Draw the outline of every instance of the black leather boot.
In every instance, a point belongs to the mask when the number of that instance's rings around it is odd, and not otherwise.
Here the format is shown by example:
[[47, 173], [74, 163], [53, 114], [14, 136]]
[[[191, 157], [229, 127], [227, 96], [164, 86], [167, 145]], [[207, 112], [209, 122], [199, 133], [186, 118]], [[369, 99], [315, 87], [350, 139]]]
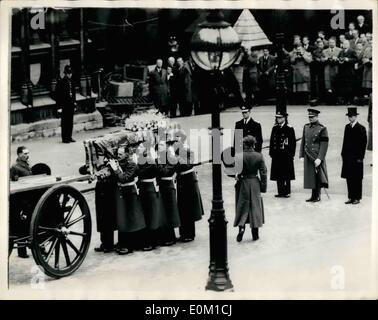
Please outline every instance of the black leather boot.
[[244, 234], [245, 228], [246, 227], [239, 227], [239, 232], [237, 236], [237, 242], [241, 242]]
[[259, 239], [258, 228], [252, 228], [252, 235], [253, 241], [255, 241]]

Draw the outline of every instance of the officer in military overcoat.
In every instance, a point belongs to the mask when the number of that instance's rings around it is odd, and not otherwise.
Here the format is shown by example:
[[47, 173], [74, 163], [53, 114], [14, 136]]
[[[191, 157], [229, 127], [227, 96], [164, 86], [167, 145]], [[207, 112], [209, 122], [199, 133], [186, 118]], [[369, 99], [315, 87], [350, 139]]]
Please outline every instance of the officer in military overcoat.
[[272, 129], [270, 141], [269, 154], [272, 158], [270, 179], [277, 182], [278, 194], [274, 196], [288, 198], [291, 192], [291, 180], [295, 180], [294, 163], [294, 159], [296, 148], [296, 140], [294, 128], [289, 125], [287, 119], [288, 114], [285, 112], [276, 112], [276, 124]]
[[327, 152], [329, 139], [327, 129], [323, 124], [319, 123], [318, 116], [321, 111], [314, 109], [308, 109], [309, 123], [304, 126], [299, 155], [299, 158], [304, 158], [304, 189], [312, 189], [312, 194], [310, 198], [305, 201], [310, 202], [316, 202], [320, 200], [321, 187], [328, 188], [328, 179], [326, 163], [325, 159]]
[[263, 140], [262, 135], [262, 129], [260, 123], [256, 122], [251, 116], [251, 107], [242, 106], [241, 108], [243, 119], [235, 123], [235, 130], [242, 130], [242, 137], [238, 139], [238, 137], [235, 131], [234, 144], [234, 149], [237, 143], [240, 149], [238, 150], [243, 150], [243, 144], [242, 139], [247, 136], [252, 136], [256, 138], [256, 143], [254, 149], [257, 152], [261, 152]]

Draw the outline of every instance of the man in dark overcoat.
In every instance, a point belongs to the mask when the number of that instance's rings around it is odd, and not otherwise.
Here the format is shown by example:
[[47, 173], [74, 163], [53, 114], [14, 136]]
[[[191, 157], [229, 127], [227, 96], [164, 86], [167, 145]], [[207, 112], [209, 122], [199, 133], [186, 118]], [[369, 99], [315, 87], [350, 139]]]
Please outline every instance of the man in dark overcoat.
[[350, 48], [350, 44], [348, 40], [345, 40], [343, 44], [343, 48], [338, 57], [339, 61], [338, 80], [339, 94], [343, 100], [342, 103], [351, 104], [354, 96], [355, 84], [355, 76], [356, 78], [355, 69], [355, 64], [357, 61], [357, 56], [355, 51]]
[[175, 71], [176, 77], [176, 82], [177, 98], [180, 112], [180, 116], [191, 116], [193, 107], [192, 86], [192, 76], [188, 69], [185, 65], [181, 56], [177, 60], [177, 67]]
[[272, 129], [270, 140], [269, 154], [272, 159], [270, 179], [277, 182], [278, 194], [274, 196], [286, 198], [290, 197], [291, 189], [291, 180], [295, 180], [294, 163], [294, 159], [296, 148], [296, 140], [294, 128], [288, 125], [287, 118], [288, 114], [285, 112], [277, 112], [276, 117], [276, 124]]
[[324, 71], [325, 91], [326, 89], [328, 94], [333, 96], [335, 94], [336, 90], [337, 78], [339, 65], [338, 61], [338, 57], [341, 51], [340, 47], [336, 47], [336, 39], [333, 37], [329, 39], [329, 48], [323, 50], [325, 62]]
[[155, 68], [149, 75], [149, 89], [152, 100], [156, 108], [162, 113], [167, 114], [168, 112], [167, 107], [168, 109], [168, 88], [167, 71], [162, 68], [164, 62], [160, 59], [157, 59]]
[[343, 162], [341, 177], [346, 179], [348, 191], [348, 200], [345, 204], [358, 204], [362, 197], [363, 162], [367, 143], [367, 136], [365, 127], [357, 121], [357, 107], [350, 107], [347, 114], [350, 123], [345, 126], [343, 142], [341, 154]]
[[263, 51], [263, 56], [260, 57], [258, 66], [260, 73], [259, 83], [261, 98], [265, 99], [270, 97], [274, 91], [275, 87], [274, 75], [275, 65], [276, 67], [275, 61], [275, 57], [269, 54], [269, 49], [265, 48]]
[[[255, 137], [256, 143], [254, 149], [257, 152], [261, 152], [263, 140], [262, 135], [262, 129], [260, 123], [259, 123], [252, 119], [251, 114], [251, 109], [243, 105], [241, 108], [243, 119], [235, 123], [235, 127], [234, 148], [235, 148], [237, 143], [239, 150], [243, 150], [242, 138], [243, 138], [249, 135]], [[239, 140], [237, 135], [236, 130], [242, 130], [242, 135]]]
[[252, 237], [254, 241], [259, 240], [259, 232], [258, 228], [262, 227], [265, 221], [263, 200], [260, 193], [265, 193], [267, 189], [267, 171], [263, 155], [259, 152], [255, 152], [254, 147], [256, 140], [253, 136], [248, 136], [243, 139], [243, 153], [238, 153], [236, 156], [236, 161], [243, 164], [241, 168], [236, 169], [236, 178], [237, 182], [235, 186], [235, 214], [234, 227], [239, 227], [239, 232], [237, 238], [238, 243], [242, 240], [245, 229], [245, 224], [249, 223], [251, 228]]
[[72, 80], [72, 68], [67, 64], [64, 68], [64, 77], [58, 81], [56, 89], [56, 101], [57, 107], [62, 108], [61, 117], [61, 132], [62, 142], [65, 143], [76, 142], [72, 137], [73, 123], [73, 119], [76, 106], [76, 93], [75, 86]]
[[323, 124], [319, 123], [318, 115], [321, 111], [314, 109], [308, 109], [309, 117], [309, 123], [304, 126], [299, 154], [299, 158], [304, 158], [304, 189], [312, 189], [312, 194], [310, 198], [305, 201], [310, 202], [316, 202], [320, 201], [321, 187], [328, 188], [328, 177], [325, 157], [327, 153], [329, 139], [327, 129]]
[[324, 98], [324, 94], [325, 88], [324, 78], [325, 60], [326, 60], [324, 50], [324, 44], [322, 40], [318, 39], [316, 43], [318, 47], [312, 52], [313, 60], [310, 66], [311, 82], [311, 94], [313, 103], [317, 103]]

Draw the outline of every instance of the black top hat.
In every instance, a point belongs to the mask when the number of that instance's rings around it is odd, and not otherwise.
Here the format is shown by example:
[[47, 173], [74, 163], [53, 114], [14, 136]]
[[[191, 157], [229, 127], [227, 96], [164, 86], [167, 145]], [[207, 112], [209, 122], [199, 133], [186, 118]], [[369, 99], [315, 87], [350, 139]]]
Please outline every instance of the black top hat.
[[248, 106], [243, 106], [245, 105], [241, 106], [241, 108], [240, 108], [242, 112], [247, 112], [251, 110], [252, 109]]
[[288, 115], [288, 113], [281, 111], [277, 111], [275, 116], [278, 117], [287, 117]]
[[350, 116], [355, 116], [360, 114], [358, 113], [357, 112], [357, 107], [348, 107], [348, 113], [345, 115]]
[[316, 116], [321, 112], [318, 110], [309, 108], [308, 110], [309, 116]]
[[72, 73], [72, 69], [70, 65], [66, 65], [64, 68], [64, 73], [67, 74], [68, 73]]

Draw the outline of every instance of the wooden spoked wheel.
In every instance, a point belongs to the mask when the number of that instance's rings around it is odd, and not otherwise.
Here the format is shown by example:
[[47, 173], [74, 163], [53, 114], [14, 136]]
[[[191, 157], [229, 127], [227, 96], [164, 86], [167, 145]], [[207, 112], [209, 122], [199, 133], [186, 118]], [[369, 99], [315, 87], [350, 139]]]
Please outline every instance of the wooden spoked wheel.
[[89, 207], [83, 195], [76, 189], [67, 185], [56, 185], [45, 192], [37, 203], [33, 213], [30, 228], [32, 254], [36, 262], [44, 271], [48, 276], [58, 278], [70, 275], [78, 269], [85, 258], [90, 244], [91, 234], [91, 219]]

